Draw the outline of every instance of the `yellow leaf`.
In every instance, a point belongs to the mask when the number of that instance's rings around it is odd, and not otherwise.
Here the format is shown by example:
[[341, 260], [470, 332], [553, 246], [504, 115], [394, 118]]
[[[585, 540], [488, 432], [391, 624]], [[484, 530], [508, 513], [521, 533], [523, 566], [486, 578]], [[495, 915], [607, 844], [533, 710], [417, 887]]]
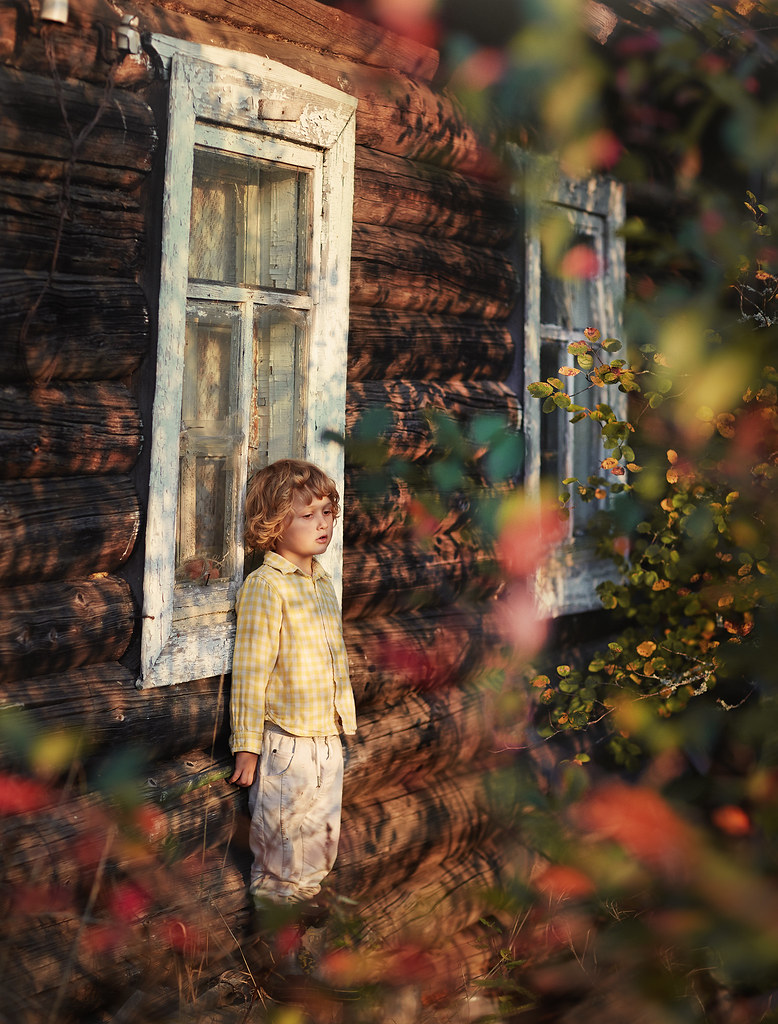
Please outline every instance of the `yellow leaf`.
[[642, 657], [648, 657], [654, 653], [656, 649], [656, 644], [652, 641], [645, 641], [637, 646], [637, 653]]

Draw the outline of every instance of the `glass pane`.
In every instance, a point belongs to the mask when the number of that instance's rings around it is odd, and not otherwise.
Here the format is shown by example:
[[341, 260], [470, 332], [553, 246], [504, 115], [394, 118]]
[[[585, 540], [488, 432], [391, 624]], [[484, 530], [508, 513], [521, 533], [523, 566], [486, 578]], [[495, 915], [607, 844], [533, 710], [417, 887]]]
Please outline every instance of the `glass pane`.
[[[557, 408], [541, 415], [540, 471], [542, 480], [552, 482], [561, 492], [561, 480], [567, 475], [564, 468], [563, 440], [566, 434], [566, 422], [562, 410]], [[540, 370], [541, 380], [558, 375], [559, 368], [564, 362], [566, 354], [562, 346], [556, 343], [542, 342], [541, 347]]]
[[[561, 481], [570, 475], [586, 484], [590, 475], [599, 475], [599, 468], [604, 455], [600, 430], [597, 424], [588, 419], [571, 426], [569, 422], [570, 414], [558, 409], [541, 415], [541, 478], [553, 486], [555, 493], [563, 491]], [[559, 368], [573, 363], [567, 352], [567, 343], [544, 341], [541, 346], [541, 379], [558, 375]], [[585, 532], [586, 526], [598, 509], [604, 506], [602, 501], [584, 502], [573, 489], [572, 513], [569, 522], [569, 535], [579, 535]], [[601, 390], [589, 387], [583, 374], [565, 378], [567, 393], [574, 397], [576, 404], [593, 409], [599, 401], [606, 400]]]
[[[569, 434], [571, 449], [571, 475], [586, 484], [590, 475], [605, 475], [599, 466], [605, 455], [601, 439], [601, 432], [598, 425], [592, 421], [587, 419], [569, 428]], [[573, 502], [572, 526], [574, 535], [582, 535], [592, 518], [600, 508], [604, 507], [605, 501], [596, 499], [587, 503], [578, 497]], [[579, 404], [591, 409], [600, 401], [607, 401], [607, 398], [599, 388], [591, 388], [577, 395], [575, 400]], [[582, 378], [570, 378], [574, 383]]]
[[229, 577], [232, 573], [234, 560], [230, 529], [235, 487], [234, 469], [241, 442], [240, 432], [236, 429], [241, 321], [238, 307], [214, 303], [188, 307], [184, 362], [184, 374], [179, 454], [180, 464], [177, 528], [177, 580], [205, 583], [205, 578]]
[[600, 291], [603, 271], [602, 233], [592, 228], [572, 223], [564, 215], [548, 216], [541, 231], [541, 323], [579, 332], [589, 326], [599, 326], [598, 321], [601, 317]]
[[304, 291], [308, 289], [310, 220], [309, 197], [310, 172], [272, 162], [197, 146], [195, 150], [190, 227], [189, 280], [288, 291]]
[[308, 318], [305, 313], [292, 309], [264, 307], [257, 309], [255, 316], [255, 346], [257, 353], [257, 396], [252, 434], [253, 470], [279, 458], [300, 456], [302, 449], [301, 425], [304, 417], [302, 367], [308, 329]]

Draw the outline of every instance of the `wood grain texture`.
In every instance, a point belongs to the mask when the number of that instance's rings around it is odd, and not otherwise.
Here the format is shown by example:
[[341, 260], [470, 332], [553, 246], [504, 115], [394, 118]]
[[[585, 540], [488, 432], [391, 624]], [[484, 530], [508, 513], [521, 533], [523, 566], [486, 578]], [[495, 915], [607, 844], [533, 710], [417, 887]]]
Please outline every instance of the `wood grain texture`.
[[[514, 391], [507, 385], [490, 381], [437, 383], [401, 380], [397, 381], [364, 381], [351, 384], [348, 389], [346, 417], [347, 437], [359, 439], [368, 445], [383, 445], [388, 455], [419, 461], [428, 460], [436, 451], [435, 415], [440, 414], [458, 421], [460, 429], [464, 430], [469, 422], [480, 415], [503, 419], [507, 429], [517, 429], [521, 419], [518, 399]], [[374, 425], [371, 416], [378, 410], [386, 425]], [[485, 454], [485, 447], [473, 445], [473, 454], [475, 459]]]
[[411, 310], [450, 316], [477, 317], [487, 320], [504, 320], [510, 315], [518, 296], [518, 282], [511, 260], [503, 254], [445, 239], [428, 238], [408, 232], [386, 229], [379, 226], [356, 224], [353, 230], [350, 301], [357, 306], [376, 306], [388, 309]]
[[174, 3], [163, 0], [160, 6], [202, 17], [209, 21], [220, 21], [274, 37], [291, 40], [297, 44], [381, 67], [402, 69], [421, 78], [431, 78], [437, 69], [438, 59], [437, 51], [338, 9], [309, 0], [296, 0], [292, 3], [275, 0], [189, 0]]
[[65, 380], [116, 380], [127, 376], [137, 369], [150, 344], [149, 309], [143, 292], [135, 281], [107, 278], [21, 273], [16, 270], [2, 270], [0, 274], [0, 379], [5, 382]]
[[436, 535], [429, 544], [378, 545], [370, 548], [352, 549], [344, 553], [344, 584], [343, 611], [344, 621], [379, 615], [395, 615], [421, 608], [448, 606], [463, 598], [476, 602], [500, 592], [503, 585], [494, 557], [488, 552], [460, 538], [447, 535]]
[[143, 264], [145, 239], [143, 215], [136, 200], [122, 192], [111, 191], [91, 186], [73, 186], [65, 191], [57, 182], [26, 182], [3, 177], [0, 181], [0, 267], [26, 271], [125, 277], [131, 276]]
[[[132, 482], [127, 476], [102, 478], [90, 477], [36, 481], [0, 481], [0, 572], [7, 587], [27, 582], [84, 576], [97, 572], [113, 572], [127, 560], [138, 536], [141, 519], [140, 503]], [[56, 543], [52, 543], [52, 524], [56, 524]]]
[[135, 188], [149, 170], [157, 141], [155, 118], [148, 104], [139, 96], [129, 91], [105, 89], [82, 82], [55, 80], [48, 76], [25, 73], [13, 68], [0, 67], [0, 174], [16, 167], [21, 156], [30, 167], [35, 160], [34, 178], [48, 178], [53, 170], [52, 161], [62, 161], [62, 170], [71, 159], [75, 160], [71, 179], [78, 185], [102, 185], [107, 179], [129, 191]]
[[0, 387], [0, 446], [4, 454], [0, 467], [0, 478], [4, 479], [116, 473], [126, 473], [132, 468], [140, 451], [143, 439], [139, 412], [135, 401], [126, 387], [117, 383], [103, 382], [94, 384], [80, 383], [25, 387], [10, 385]]
[[436, 315], [425, 312], [354, 306], [350, 311], [348, 373], [350, 381], [390, 379], [470, 381], [487, 380], [500, 381], [505, 379], [513, 368], [516, 344], [505, 324], [484, 319]]
[[352, 804], [378, 796], [383, 788], [401, 785], [414, 789], [428, 787], [433, 774], [457, 771], [467, 773], [480, 762], [488, 762], [495, 743], [496, 707], [493, 700], [476, 689], [464, 690], [451, 686], [446, 689], [408, 694], [360, 713], [357, 734], [344, 740], [348, 748], [347, 767], [344, 782], [344, 802]]
[[464, 680], [483, 662], [483, 652], [496, 644], [496, 635], [492, 621], [493, 602], [485, 604], [409, 611], [402, 615], [345, 621], [344, 634], [349, 657], [350, 674], [360, 714], [368, 713], [370, 708], [391, 703], [413, 692], [446, 690]]
[[[211, 750], [216, 746], [225, 749], [229, 732], [228, 709], [228, 684], [218, 678], [180, 684], [174, 688], [139, 690], [135, 687], [135, 674], [116, 662], [107, 661], [55, 674], [39, 675], [28, 674], [15, 680], [5, 681], [0, 688], [0, 709], [13, 710], [43, 730], [61, 728], [82, 737], [82, 753], [92, 756], [141, 744], [148, 757], [163, 759], [196, 748]], [[15, 751], [6, 747], [0, 750], [0, 761], [6, 766], [14, 763]]]
[[359, 146], [356, 152], [354, 222], [421, 232], [434, 237], [460, 239], [470, 244], [496, 249], [506, 246], [516, 234], [518, 223], [515, 208], [505, 184], [482, 182], [462, 174]]
[[86, 665], [118, 660], [127, 648], [134, 629], [136, 611], [128, 583], [116, 577], [106, 576], [72, 583], [40, 583], [0, 591], [0, 683], [66, 671]]

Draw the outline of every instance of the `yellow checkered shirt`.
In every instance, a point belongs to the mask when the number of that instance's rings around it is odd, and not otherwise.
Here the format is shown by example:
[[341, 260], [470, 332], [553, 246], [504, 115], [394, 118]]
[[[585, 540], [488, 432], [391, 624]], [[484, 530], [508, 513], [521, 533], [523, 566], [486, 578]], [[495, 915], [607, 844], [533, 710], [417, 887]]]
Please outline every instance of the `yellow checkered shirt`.
[[236, 638], [233, 658], [230, 708], [232, 732], [230, 743], [232, 751], [260, 752], [264, 721], [269, 721], [298, 736], [324, 736], [340, 731], [352, 735], [356, 730], [356, 714], [342, 629], [341, 613], [331, 579], [314, 557], [312, 577], [275, 552], [267, 552], [263, 564], [246, 578], [238, 597]]

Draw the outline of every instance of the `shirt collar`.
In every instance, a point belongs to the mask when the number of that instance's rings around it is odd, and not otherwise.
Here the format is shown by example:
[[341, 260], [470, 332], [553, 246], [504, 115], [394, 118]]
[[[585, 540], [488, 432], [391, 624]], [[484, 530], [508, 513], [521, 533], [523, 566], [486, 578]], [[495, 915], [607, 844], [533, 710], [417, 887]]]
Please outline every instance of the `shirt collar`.
[[[274, 551], [270, 550], [265, 552], [263, 563], [277, 570], [285, 575], [290, 575], [298, 572], [301, 576], [306, 576], [299, 567]], [[313, 558], [313, 570], [312, 575], [314, 579], [330, 576], [315, 556]]]

